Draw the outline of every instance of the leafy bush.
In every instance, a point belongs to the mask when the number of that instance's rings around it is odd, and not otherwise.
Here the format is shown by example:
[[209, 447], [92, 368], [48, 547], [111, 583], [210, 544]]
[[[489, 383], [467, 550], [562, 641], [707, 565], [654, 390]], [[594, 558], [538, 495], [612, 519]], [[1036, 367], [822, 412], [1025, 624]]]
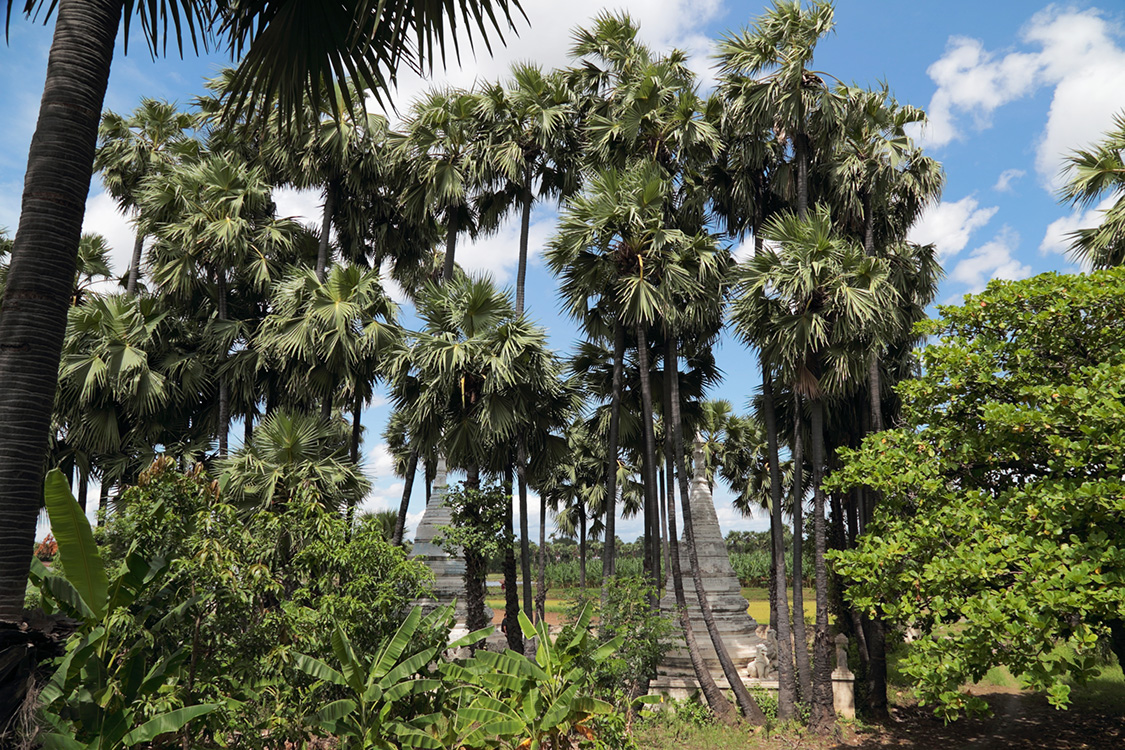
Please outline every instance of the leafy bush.
[[[120, 512], [104, 531], [106, 553], [115, 571], [126, 568], [129, 548], [169, 561], [163, 589], [137, 604], [168, 610], [185, 601], [184, 617], [147, 636], [154, 660], [183, 649], [186, 671], [177, 689], [186, 703], [221, 703], [223, 708], [202, 721], [191, 745], [202, 748], [232, 742], [251, 747], [301, 737], [305, 702], [314, 699], [309, 678], [293, 679], [288, 669], [295, 652], [326, 659], [332, 652], [331, 634], [339, 627], [360, 652], [371, 653], [397, 629], [413, 600], [427, 592], [430, 576], [424, 565], [406, 559], [403, 551], [386, 544], [376, 524], [362, 524], [349, 536], [344, 516], [322, 504], [312, 488], [301, 489], [281, 508], [254, 507], [244, 511], [228, 503], [200, 468], [186, 475], [175, 472], [171, 460], [161, 459], [141, 476], [137, 486], [125, 491]], [[142, 636], [141, 624], [125, 624]]]
[[614, 655], [597, 665], [589, 665], [592, 683], [607, 695], [620, 693], [619, 708], [627, 709], [638, 696], [645, 692], [649, 681], [655, 676], [660, 661], [671, 645], [670, 636], [675, 629], [673, 622], [649, 606], [649, 596], [653, 588], [641, 577], [616, 576], [600, 589], [577, 592], [568, 609], [568, 620], [576, 624], [584, 614], [592, 614], [598, 618], [599, 635], [602, 639], [623, 638], [623, 643]]

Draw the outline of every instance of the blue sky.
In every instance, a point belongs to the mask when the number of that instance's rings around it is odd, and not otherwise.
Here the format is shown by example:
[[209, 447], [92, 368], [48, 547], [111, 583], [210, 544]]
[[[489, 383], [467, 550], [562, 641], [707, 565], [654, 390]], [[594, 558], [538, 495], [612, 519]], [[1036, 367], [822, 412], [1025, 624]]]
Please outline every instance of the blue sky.
[[[990, 278], [1022, 278], [1048, 270], [1078, 270], [1065, 253], [1065, 232], [1098, 222], [1097, 211], [1077, 213], [1055, 201], [1062, 155], [1097, 138], [1125, 106], [1125, 12], [1110, 2], [1047, 5], [1024, 0], [892, 2], [888, 0], [839, 0], [836, 11], [836, 32], [819, 45], [813, 66], [851, 84], [873, 85], [886, 80], [899, 101], [926, 108], [931, 125], [916, 136], [930, 154], [944, 163], [948, 179], [942, 199], [913, 229], [914, 240], [937, 243], [947, 275], [938, 302], [957, 302], [964, 293], [981, 290]], [[656, 48], [678, 47], [688, 51], [705, 87], [712, 76], [709, 57], [715, 38], [753, 22], [765, 3], [728, 0], [653, 0], [607, 4], [597, 0], [524, 0], [530, 25], [519, 23], [520, 34], [491, 58], [467, 56], [431, 81], [404, 76], [396, 99], [401, 109], [429, 85], [441, 81], [463, 86], [501, 76], [513, 60], [532, 60], [546, 67], [565, 65], [570, 29], [604, 9], [626, 9], [641, 25], [643, 39]], [[0, 52], [0, 134], [0, 227], [16, 228], [23, 174], [45, 72], [51, 27], [14, 17], [7, 47]], [[130, 111], [142, 95], [187, 103], [227, 59], [219, 55], [151, 60], [137, 38], [126, 57], [118, 49], [105, 105], [119, 112]], [[375, 487], [366, 505], [373, 509], [397, 507], [402, 484], [390, 474], [390, 460], [379, 437], [390, 407], [378, 399], [366, 415], [365, 456]], [[471, 270], [491, 274], [500, 284], [511, 284], [515, 273], [517, 227], [513, 225], [458, 251], [458, 260]], [[530, 314], [550, 331], [552, 345], [565, 354], [575, 337], [574, 328], [559, 314], [554, 280], [535, 257], [528, 278]], [[740, 412], [757, 383], [752, 356], [728, 335], [721, 341], [716, 356], [727, 377], [712, 395], [729, 399]], [[132, 230], [94, 179], [87, 208], [86, 229], [107, 235], [123, 268], [132, 245]], [[716, 507], [723, 530], [766, 528], [766, 518], [742, 519], [730, 506], [728, 491], [717, 489]], [[317, 217], [319, 196], [280, 190], [276, 199], [282, 214]], [[541, 248], [554, 230], [555, 209], [545, 206], [533, 216], [532, 249]], [[638, 523], [619, 522], [619, 533], [628, 540], [639, 533]], [[421, 515], [420, 488], [411, 505], [411, 526]]]

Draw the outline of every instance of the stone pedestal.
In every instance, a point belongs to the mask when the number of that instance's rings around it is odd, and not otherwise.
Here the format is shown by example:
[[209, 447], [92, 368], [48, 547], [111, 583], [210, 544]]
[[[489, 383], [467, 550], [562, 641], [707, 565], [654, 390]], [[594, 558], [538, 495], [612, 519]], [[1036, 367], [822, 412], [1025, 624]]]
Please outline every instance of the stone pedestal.
[[[724, 644], [733, 662], [746, 682], [746, 666], [755, 658], [758, 645], [764, 642], [756, 633], [757, 623], [747, 612], [748, 602], [741, 594], [740, 584], [732, 568], [714, 507], [712, 496], [706, 477], [701, 438], [696, 438], [694, 456], [695, 469], [689, 492], [696, 549], [705, 590]], [[650, 688], [652, 693], [665, 693], [674, 697], [686, 697], [699, 688], [683, 639], [676, 606], [670, 569], [666, 574], [665, 593], [660, 603], [662, 614], [673, 619], [677, 646], [666, 655]], [[729, 687], [702, 617], [693, 580], [688, 551], [681, 545], [680, 556], [686, 602], [696, 639], [708, 667], [720, 688]]]
[[[456, 623], [450, 637], [454, 640], [469, 632], [465, 624], [466, 620], [465, 593], [463, 577], [465, 570], [464, 558], [459, 554], [450, 554], [434, 541], [443, 535], [439, 528], [451, 524], [451, 510], [443, 504], [447, 491], [447, 467], [444, 457], [439, 457], [431, 492], [431, 496], [415, 534], [411, 556], [424, 562], [434, 575], [432, 597], [423, 598], [415, 601], [427, 611], [439, 606], [444, 606], [456, 600], [455, 613]], [[486, 617], [491, 620], [491, 610], [486, 608]]]
[[849, 670], [847, 660], [847, 637], [839, 633], [835, 638], [837, 667], [831, 674], [833, 690], [833, 702], [836, 715], [842, 718], [855, 719], [854, 674]]

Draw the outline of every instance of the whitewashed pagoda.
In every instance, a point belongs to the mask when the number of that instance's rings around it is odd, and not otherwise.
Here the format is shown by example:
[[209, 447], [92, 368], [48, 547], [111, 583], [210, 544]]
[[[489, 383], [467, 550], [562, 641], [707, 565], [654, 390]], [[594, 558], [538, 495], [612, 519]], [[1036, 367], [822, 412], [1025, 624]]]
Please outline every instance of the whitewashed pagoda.
[[[415, 534], [411, 555], [425, 563], [434, 574], [432, 597], [420, 599], [415, 602], [427, 609], [456, 601], [455, 615], [456, 623], [451, 640], [467, 633], [464, 580], [465, 562], [461, 554], [451, 554], [434, 541], [443, 535], [439, 527], [451, 525], [451, 511], [444, 503], [447, 490], [447, 465], [444, 457], [439, 456], [429, 499]], [[491, 621], [492, 613], [486, 608], [485, 616]]]
[[[733, 570], [717, 518], [711, 490], [707, 480], [702, 438], [697, 435], [694, 446], [694, 472], [689, 491], [695, 544], [705, 590], [724, 644], [734, 664], [741, 674], [745, 674], [745, 666], [756, 657], [758, 646], [765, 641], [755, 633], [759, 623], [748, 614], [748, 602], [742, 595], [739, 581]], [[652, 693], [665, 693], [675, 698], [687, 697], [699, 688], [689, 656], [683, 643], [676, 606], [670, 569], [666, 574], [665, 593], [660, 603], [662, 614], [673, 619], [678, 646], [666, 655], [650, 688]], [[710, 671], [719, 687], [725, 689], [729, 687], [703, 620], [694, 583], [688, 550], [680, 544], [681, 569], [688, 611], [699, 648]]]

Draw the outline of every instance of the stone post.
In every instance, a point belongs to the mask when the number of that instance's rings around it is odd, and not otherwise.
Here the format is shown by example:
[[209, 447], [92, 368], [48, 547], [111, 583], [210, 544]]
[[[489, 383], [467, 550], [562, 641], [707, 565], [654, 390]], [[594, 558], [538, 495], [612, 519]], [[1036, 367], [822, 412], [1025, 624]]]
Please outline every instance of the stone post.
[[848, 669], [847, 654], [847, 637], [843, 633], [836, 635], [836, 668], [832, 673], [834, 711], [840, 718], [855, 719], [854, 674]]

